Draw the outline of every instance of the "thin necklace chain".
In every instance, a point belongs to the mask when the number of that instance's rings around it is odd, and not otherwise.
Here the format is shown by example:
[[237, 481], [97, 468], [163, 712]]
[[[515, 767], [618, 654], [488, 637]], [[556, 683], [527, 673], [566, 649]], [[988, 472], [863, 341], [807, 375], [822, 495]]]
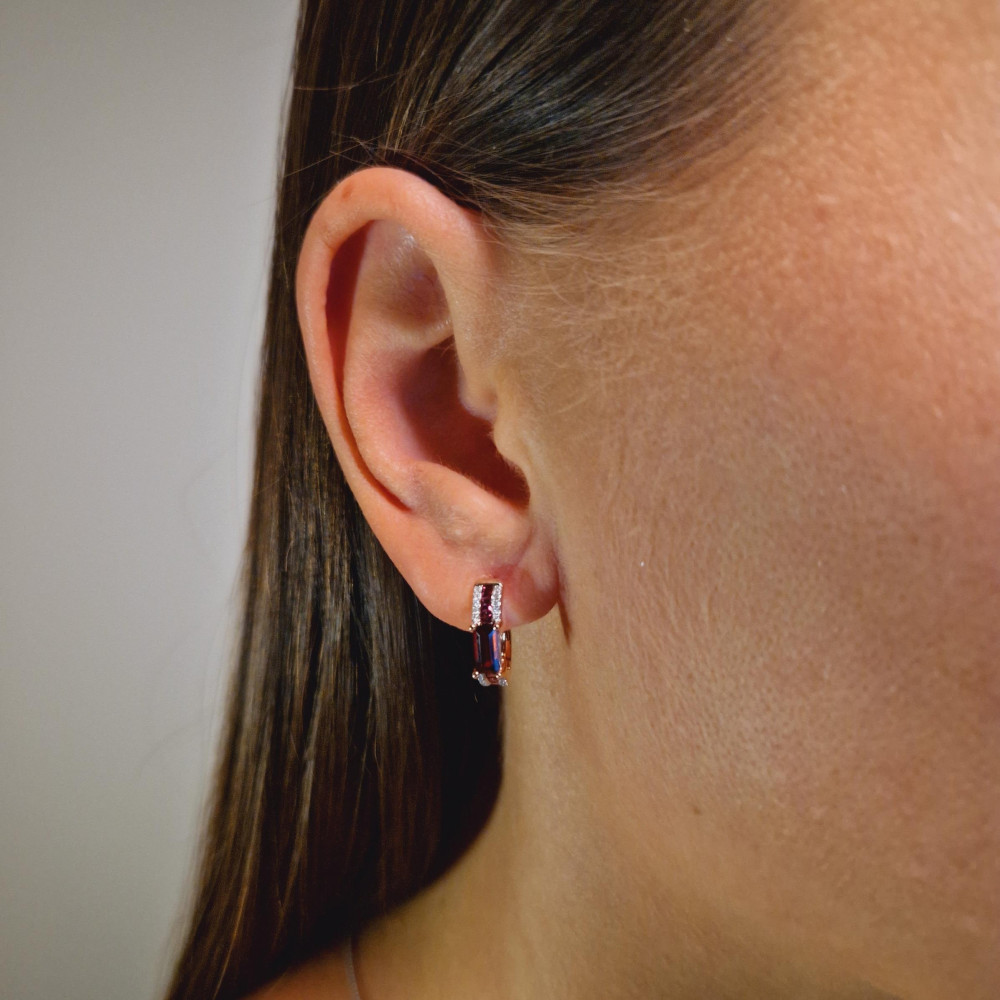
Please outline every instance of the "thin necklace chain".
[[351, 990], [352, 1000], [362, 1000], [356, 978], [354, 957], [355, 947], [355, 936], [353, 933], [349, 940], [346, 959], [346, 968], [348, 983]]

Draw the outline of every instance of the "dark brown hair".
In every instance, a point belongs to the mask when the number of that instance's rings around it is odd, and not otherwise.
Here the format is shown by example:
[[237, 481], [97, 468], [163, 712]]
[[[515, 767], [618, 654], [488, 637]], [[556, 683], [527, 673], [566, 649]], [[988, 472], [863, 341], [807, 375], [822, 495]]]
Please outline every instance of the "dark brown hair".
[[296, 317], [292, 275], [307, 221], [322, 197], [349, 172], [372, 163], [407, 167], [482, 215], [498, 228], [570, 225], [612, 194], [686, 168], [731, 132], [765, 20], [750, 0], [305, 0], [301, 6], [277, 209], [261, 375], [252, 504], [244, 567], [242, 628], [192, 917], [168, 995], [171, 1000], [240, 997], [413, 894], [451, 864], [480, 828], [494, 800], [500, 773], [498, 694], [471, 681], [469, 636], [430, 617], [386, 557], [345, 485], [310, 390]]

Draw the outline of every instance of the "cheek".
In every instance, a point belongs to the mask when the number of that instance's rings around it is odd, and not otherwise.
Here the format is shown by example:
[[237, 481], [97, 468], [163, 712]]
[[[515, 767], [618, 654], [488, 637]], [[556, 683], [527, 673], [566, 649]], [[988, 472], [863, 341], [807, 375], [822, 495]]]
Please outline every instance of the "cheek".
[[[1000, 974], [996, 916], [1000, 906], [1000, 307], [1000, 96], [996, 64], [981, 58], [982, 32], [961, 48], [943, 31], [900, 41], [917, 48], [858, 71], [865, 84], [809, 109], [791, 144], [764, 151], [700, 215], [709, 248], [688, 281], [699, 289], [698, 322], [639, 326], [627, 336], [637, 353], [595, 392], [563, 492], [572, 511], [567, 574], [582, 585], [571, 595], [584, 625], [576, 636], [594, 671], [585, 724], [616, 757], [597, 762], [644, 823], [634, 825], [664, 864], [690, 875], [797, 939], [825, 942], [866, 962], [874, 979], [907, 968], [917, 996], [929, 981], [980, 983]], [[625, 423], [626, 442], [612, 441], [601, 428]], [[621, 761], [647, 761], [629, 785]], [[996, 46], [998, 9], [993, 4], [990, 40]], [[952, 47], [934, 54], [935, 36]]]
[[[995, 62], [982, 58], [982, 35], [955, 37], [955, 24], [930, 17], [901, 32], [906, 51], [858, 69], [859, 84], [807, 117], [795, 146], [764, 157], [729, 206], [744, 222], [720, 256], [729, 263], [722, 313], [736, 387], [744, 493], [732, 515], [748, 527], [743, 575], [753, 575], [758, 594], [778, 615], [779, 635], [803, 652], [795, 661], [822, 664], [823, 687], [839, 689], [840, 712], [819, 728], [837, 736], [840, 756], [851, 732], [858, 734], [856, 767], [884, 766], [885, 795], [893, 795], [893, 778], [934, 757], [939, 774], [985, 781], [997, 803], [995, 768], [984, 766], [1000, 747], [1000, 218], [1000, 85]], [[1000, 38], [996, 6], [988, 37]], [[975, 806], [970, 796], [953, 805]], [[791, 675], [780, 680], [800, 689]]]
[[711, 429], [711, 460], [695, 460], [695, 483], [662, 495], [665, 512], [677, 497], [691, 496], [658, 533], [675, 581], [694, 581], [704, 597], [702, 608], [689, 598], [685, 620], [698, 622], [689, 646], [711, 669], [697, 677], [700, 717], [716, 727], [715, 834], [734, 859], [731, 892], [745, 891], [768, 914], [782, 909], [767, 887], [742, 875], [742, 864], [756, 864], [773, 886], [806, 896], [816, 892], [815, 933], [884, 955], [894, 953], [919, 976], [961, 965], [979, 976], [998, 977], [1000, 890], [1000, 370], [995, 236], [960, 244], [949, 218], [914, 210], [893, 233], [895, 254], [886, 252], [848, 211], [816, 220], [803, 210], [794, 266], [775, 265], [731, 305], [733, 324], [719, 327], [737, 346], [711, 407], [678, 415]]

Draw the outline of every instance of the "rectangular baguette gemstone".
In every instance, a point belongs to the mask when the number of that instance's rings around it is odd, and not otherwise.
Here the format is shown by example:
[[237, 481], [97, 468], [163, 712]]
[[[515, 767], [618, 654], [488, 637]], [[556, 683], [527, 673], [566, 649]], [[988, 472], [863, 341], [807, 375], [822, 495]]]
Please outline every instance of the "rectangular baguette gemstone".
[[503, 662], [502, 633], [488, 625], [482, 625], [473, 631], [474, 647], [474, 661], [476, 671], [485, 675], [489, 678], [500, 676], [503, 670]]

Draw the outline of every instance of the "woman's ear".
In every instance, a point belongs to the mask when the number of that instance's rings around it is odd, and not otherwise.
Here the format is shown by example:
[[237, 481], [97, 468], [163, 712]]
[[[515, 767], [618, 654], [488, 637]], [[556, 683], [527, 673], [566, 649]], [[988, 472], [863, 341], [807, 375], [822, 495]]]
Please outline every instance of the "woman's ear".
[[525, 474], [496, 450], [492, 434], [494, 420], [504, 405], [495, 364], [501, 271], [496, 247], [477, 215], [457, 205], [428, 183], [405, 171], [374, 166], [350, 175], [327, 195], [310, 222], [299, 258], [296, 285], [299, 318], [314, 393], [344, 474], [365, 516], [390, 558], [430, 613], [457, 627], [468, 627], [473, 583], [494, 578], [504, 583], [504, 624], [512, 627], [540, 617], [555, 604], [558, 582], [553, 541], [533, 506]]

